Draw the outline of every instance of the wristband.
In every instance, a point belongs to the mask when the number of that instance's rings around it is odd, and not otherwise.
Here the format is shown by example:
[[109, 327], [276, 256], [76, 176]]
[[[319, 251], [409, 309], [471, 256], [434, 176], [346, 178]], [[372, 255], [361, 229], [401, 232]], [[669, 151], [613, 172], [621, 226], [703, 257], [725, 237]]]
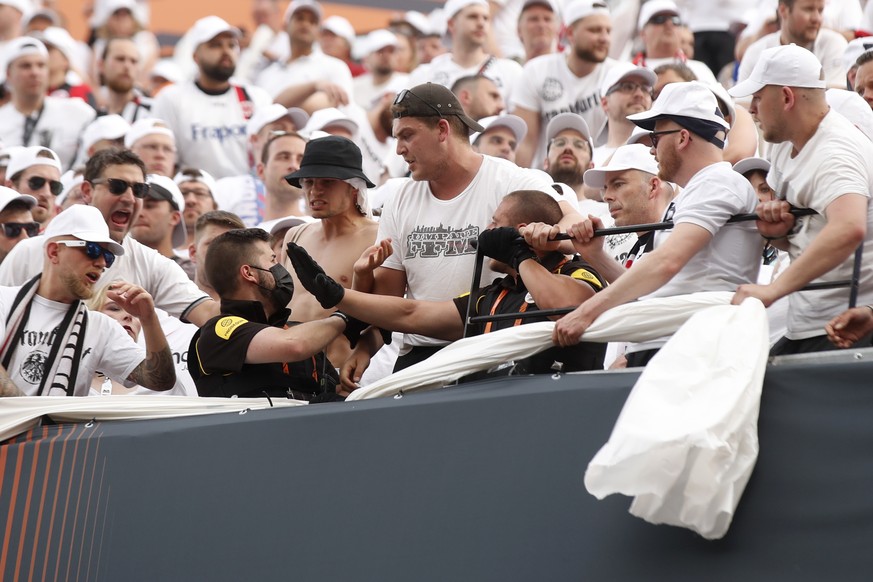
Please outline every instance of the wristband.
[[337, 317], [343, 320], [346, 326], [348, 326], [349, 321], [349, 317], [344, 313], [340, 311], [335, 311], [328, 317]]
[[867, 305], [863, 306], [871, 310], [872, 313], [873, 311], [873, 305]]

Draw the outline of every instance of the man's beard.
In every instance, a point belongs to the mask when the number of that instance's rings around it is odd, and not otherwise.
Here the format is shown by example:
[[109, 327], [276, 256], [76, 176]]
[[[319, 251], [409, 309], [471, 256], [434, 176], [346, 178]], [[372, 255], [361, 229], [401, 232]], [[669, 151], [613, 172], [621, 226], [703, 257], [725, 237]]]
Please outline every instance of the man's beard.
[[132, 90], [134, 86], [134, 80], [131, 78], [125, 81], [118, 78], [117, 79], [107, 80], [106, 85], [112, 92], [121, 94], [126, 93]]
[[79, 299], [84, 300], [90, 299], [93, 294], [93, 290], [82, 282], [80, 278], [71, 273], [64, 273], [62, 276], [62, 280], [65, 287], [70, 293], [70, 294]]
[[554, 181], [566, 184], [574, 189], [583, 184], [583, 177], [584, 171], [578, 163], [570, 167], [565, 167], [550, 169], [548, 172]]
[[598, 63], [604, 62], [604, 61], [608, 53], [599, 54], [589, 49], [585, 49], [574, 47], [574, 53], [577, 58], [585, 62]]
[[680, 165], [680, 160], [677, 153], [666, 148], [665, 149], [664, 153], [658, 156], [659, 171], [658, 176], [661, 180], [672, 182], [674, 181]]
[[226, 66], [218, 64], [214, 65], [201, 65], [200, 73], [213, 81], [222, 82], [226, 82], [235, 74], [235, 64]]

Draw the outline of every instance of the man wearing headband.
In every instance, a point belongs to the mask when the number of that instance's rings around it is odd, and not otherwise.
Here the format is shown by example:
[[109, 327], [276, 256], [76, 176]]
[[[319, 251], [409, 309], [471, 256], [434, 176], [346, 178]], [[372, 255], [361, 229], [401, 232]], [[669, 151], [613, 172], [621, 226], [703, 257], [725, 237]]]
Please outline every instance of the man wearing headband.
[[[368, 247], [374, 244], [378, 229], [378, 224], [369, 217], [366, 190], [374, 185], [362, 171], [362, 152], [351, 140], [337, 136], [328, 136], [310, 141], [307, 145], [299, 169], [284, 178], [293, 186], [302, 188], [310, 215], [319, 220], [302, 224], [291, 229], [285, 237], [285, 242], [293, 242], [307, 249], [326, 270], [329, 275], [347, 287], [351, 287], [354, 263]], [[296, 287], [290, 306], [297, 321], [315, 321], [329, 315], [303, 287]], [[326, 349], [329, 361], [340, 366], [350, 355], [349, 343], [342, 339], [336, 339]], [[293, 272], [290, 263], [285, 262], [286, 269]]]
[[[719, 111], [715, 97], [705, 86], [695, 83], [673, 83], [665, 87], [649, 111], [628, 116], [635, 124], [649, 131], [661, 179], [679, 184], [684, 189], [672, 204], [672, 230], [655, 233], [654, 249], [617, 278], [613, 284], [556, 323], [553, 340], [560, 345], [574, 345], [596, 318], [606, 310], [642, 297], [664, 297], [703, 291], [733, 291], [740, 285], [756, 280], [763, 242], [750, 223], [725, 224], [731, 216], [754, 212], [757, 200], [749, 182], [733, 170], [730, 164], [721, 160], [728, 125]], [[628, 366], [643, 366], [668, 339], [664, 340], [632, 345], [628, 349]]]

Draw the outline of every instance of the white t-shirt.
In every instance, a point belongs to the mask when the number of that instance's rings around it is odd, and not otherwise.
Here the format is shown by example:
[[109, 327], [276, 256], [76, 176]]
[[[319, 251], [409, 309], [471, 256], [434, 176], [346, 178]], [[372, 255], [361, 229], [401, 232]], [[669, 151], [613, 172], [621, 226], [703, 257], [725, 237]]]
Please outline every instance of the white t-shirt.
[[353, 93], [352, 77], [348, 66], [344, 61], [328, 55], [316, 49], [311, 54], [297, 58], [289, 62], [285, 59], [272, 63], [257, 75], [255, 84], [262, 88], [273, 98], [290, 86], [321, 80], [325, 80], [340, 86], [352, 99]]
[[568, 68], [565, 54], [550, 54], [534, 58], [524, 65], [523, 72], [524, 82], [517, 83], [511, 99], [513, 106], [540, 113], [540, 132], [538, 148], [533, 158], [531, 167], [540, 168], [545, 157], [546, 148], [545, 133], [549, 120], [560, 113], [571, 112], [581, 115], [589, 126], [592, 136], [600, 135], [608, 119], [601, 105], [600, 85], [606, 72], [616, 61], [609, 59], [599, 65], [587, 76], [579, 78]]
[[[96, 286], [104, 285], [116, 280], [120, 280], [141, 286], [152, 295], [156, 306], [177, 317], [184, 318], [188, 312], [209, 297], [198, 288], [177, 263], [135, 240], [128, 235], [122, 243], [126, 253], [118, 257], [112, 266], [104, 272]], [[42, 271], [44, 252], [44, 236], [38, 236], [20, 241], [0, 265], [0, 286], [21, 286]]]
[[409, 86], [413, 87], [426, 82], [433, 82], [449, 88], [460, 78], [480, 73], [493, 80], [500, 92], [508, 107], [514, 87], [520, 79], [522, 74], [522, 67], [515, 61], [509, 59], [490, 57], [471, 67], [464, 68], [453, 60], [453, 54], [449, 52], [435, 57], [430, 63], [421, 65], [411, 72], [409, 79]]
[[64, 169], [69, 169], [75, 159], [81, 134], [86, 126], [96, 118], [96, 111], [80, 99], [45, 97], [42, 111], [33, 112], [30, 118], [37, 121], [27, 143], [24, 142], [25, 132], [25, 116], [10, 102], [0, 108], [0, 141], [6, 146], [45, 146], [57, 154]]
[[246, 131], [247, 119], [260, 108], [270, 104], [272, 100], [261, 88], [250, 86], [243, 86], [249, 101], [233, 86], [221, 95], [208, 95], [198, 88], [193, 81], [169, 86], [162, 90], [155, 99], [152, 108], [152, 116], [165, 121], [175, 134], [179, 167], [192, 167], [205, 170], [217, 179], [247, 172], [249, 168], [249, 157]]
[[[102, 313], [88, 311], [82, 356], [75, 383], [74, 396], [87, 396], [96, 370], [103, 371], [129, 386], [133, 385], [125, 379], [146, 358], [145, 350], [137, 346], [118, 323]], [[35, 295], [32, 301], [31, 311], [19, 344], [14, 353], [7, 371], [16, 386], [29, 396], [36, 396], [46, 368], [47, 360], [54, 343], [60, 339], [55, 331], [61, 323], [70, 306]], [[20, 287], [0, 287], [0, 337], [5, 340], [5, 323]], [[59, 391], [51, 392], [48, 380], [43, 395], [48, 396], [66, 396]]]
[[[842, 35], [832, 30], [821, 28], [814, 44], [812, 52], [821, 62], [827, 84], [834, 87], [845, 88], [846, 84], [847, 72], [843, 62], [843, 54], [848, 43]], [[738, 83], [749, 77], [762, 52], [766, 49], [780, 45], [780, 32], [776, 31], [761, 38], [748, 47], [739, 66], [737, 74]]]
[[[469, 290], [474, 269], [476, 252], [470, 242], [490, 224], [494, 212], [504, 196], [516, 190], [531, 189], [543, 191], [558, 200], [564, 200], [551, 188], [551, 178], [543, 172], [520, 168], [511, 162], [489, 156], [483, 156], [483, 161], [477, 174], [462, 193], [450, 200], [440, 200], [434, 197], [427, 182], [409, 179], [385, 204], [380, 222], [377, 240], [391, 238], [394, 252], [384, 263], [383, 267], [405, 271], [408, 286], [407, 297], [411, 299], [438, 301], [449, 300]], [[406, 345], [441, 345], [446, 343], [421, 336], [407, 336], [403, 339]], [[489, 284], [498, 274], [489, 269], [486, 261], [481, 280], [481, 286]]]
[[[726, 162], [720, 162], [706, 167], [695, 174], [673, 202], [673, 224], [693, 224], [703, 228], [713, 235], [711, 240], [692, 257], [672, 279], [660, 288], [642, 298], [667, 297], [705, 291], [735, 291], [739, 285], [756, 282], [761, 261], [763, 242], [753, 221], [726, 225], [727, 220], [734, 215], [753, 213], [757, 205], [757, 198], [749, 182]], [[664, 344], [665, 339], [634, 345], [628, 351], [638, 351], [659, 347]], [[654, 249], [660, 247], [673, 231], [656, 231]], [[649, 256], [644, 254], [635, 264], [642, 264]]]
[[222, 178], [216, 181], [216, 191], [214, 195], [218, 208], [236, 214], [247, 227], [254, 227], [263, 221], [263, 208], [259, 208], [257, 190], [262, 189], [266, 197], [266, 192], [263, 183], [255, 176], [250, 173]]
[[375, 101], [389, 85], [398, 86], [409, 86], [409, 75], [405, 73], [394, 72], [385, 83], [376, 85], [372, 74], [368, 73], [358, 76], [353, 79], [353, 101], [365, 110], [369, 111]]
[[[771, 168], [767, 180], [779, 196], [784, 195], [789, 203], [801, 208], [811, 208], [820, 214], [797, 219], [794, 234], [789, 237], [789, 255], [793, 262], [807, 248], [826, 225], [825, 213], [829, 204], [844, 194], [861, 194], [869, 199], [873, 186], [873, 144], [854, 125], [832, 109], [824, 118], [813, 136], [795, 157], [791, 157], [792, 144], [788, 142], [774, 145], [771, 151]], [[825, 323], [848, 307], [849, 289], [845, 288], [796, 292], [789, 295], [789, 309], [786, 338], [797, 340], [823, 335]], [[858, 304], [873, 304], [873, 264], [870, 259], [873, 254], [873, 206], [867, 203], [867, 232], [864, 244], [864, 260], [862, 264]], [[851, 279], [854, 260], [852, 255], [836, 269], [819, 278], [815, 282]]]

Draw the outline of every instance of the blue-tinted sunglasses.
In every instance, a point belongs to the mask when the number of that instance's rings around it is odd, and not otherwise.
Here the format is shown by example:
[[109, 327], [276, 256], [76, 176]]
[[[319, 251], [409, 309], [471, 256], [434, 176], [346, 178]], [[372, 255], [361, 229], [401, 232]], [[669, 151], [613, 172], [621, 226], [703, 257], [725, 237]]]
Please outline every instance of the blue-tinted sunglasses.
[[95, 242], [76, 240], [65, 240], [63, 241], [56, 241], [60, 244], [70, 247], [83, 247], [88, 258], [95, 260], [99, 258], [102, 255], [105, 261], [107, 268], [111, 267], [117, 257], [109, 250], [105, 249]]

